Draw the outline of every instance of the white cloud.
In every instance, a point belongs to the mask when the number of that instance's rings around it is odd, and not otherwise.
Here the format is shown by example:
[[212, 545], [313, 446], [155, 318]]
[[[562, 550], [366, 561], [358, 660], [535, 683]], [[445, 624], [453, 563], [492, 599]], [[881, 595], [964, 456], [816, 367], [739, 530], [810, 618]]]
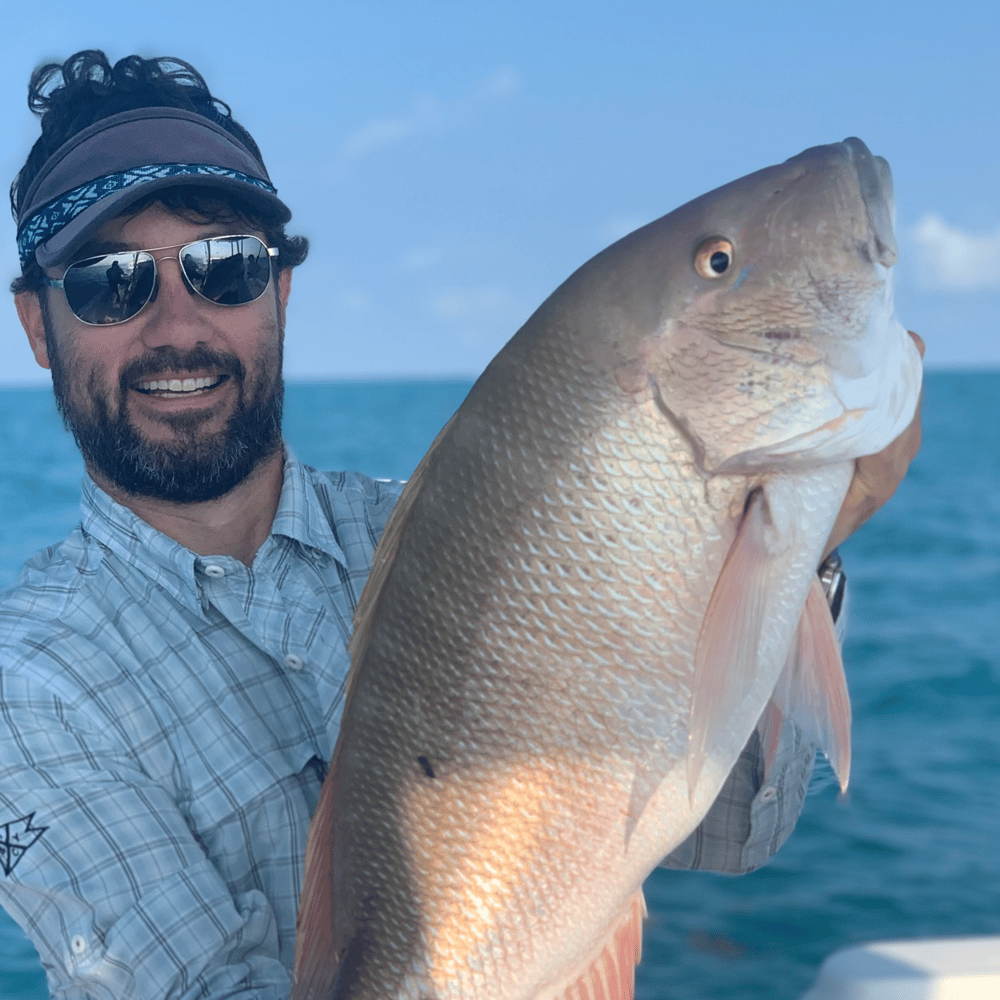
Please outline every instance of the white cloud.
[[430, 307], [433, 314], [440, 319], [456, 321], [466, 321], [483, 317], [493, 317], [509, 303], [509, 296], [498, 288], [482, 288], [445, 290], [435, 294], [430, 301]]
[[363, 292], [356, 290], [340, 290], [335, 296], [335, 300], [344, 311], [354, 314], [362, 314], [370, 311], [372, 303], [370, 297]]
[[598, 229], [598, 234], [600, 238], [608, 243], [614, 242], [651, 221], [653, 219], [633, 214], [621, 214], [605, 221]]
[[507, 99], [520, 89], [520, 78], [514, 69], [504, 68], [488, 77], [463, 97], [446, 106], [431, 96], [423, 96], [413, 101], [408, 110], [398, 115], [377, 117], [366, 123], [345, 138], [341, 148], [345, 158], [355, 159], [411, 138], [443, 130], [462, 118], [474, 113], [483, 106]]
[[511, 96], [520, 89], [520, 76], [514, 69], [508, 67], [500, 70], [486, 80], [479, 89], [479, 93], [485, 98], [491, 100], [501, 100]]
[[423, 134], [442, 128], [445, 114], [439, 104], [431, 98], [423, 97], [415, 100], [408, 111], [401, 115], [393, 117], [382, 117], [371, 120], [346, 138], [342, 146], [343, 153], [350, 158], [360, 157], [386, 146], [391, 145], [416, 135]]
[[439, 249], [427, 246], [415, 246], [404, 254], [400, 262], [403, 269], [409, 272], [416, 272], [429, 270], [441, 261], [443, 254]]
[[922, 281], [930, 287], [952, 290], [1000, 289], [1000, 226], [994, 232], [981, 235], [972, 234], [950, 226], [937, 214], [927, 214], [914, 226], [913, 233], [918, 245], [918, 261]]

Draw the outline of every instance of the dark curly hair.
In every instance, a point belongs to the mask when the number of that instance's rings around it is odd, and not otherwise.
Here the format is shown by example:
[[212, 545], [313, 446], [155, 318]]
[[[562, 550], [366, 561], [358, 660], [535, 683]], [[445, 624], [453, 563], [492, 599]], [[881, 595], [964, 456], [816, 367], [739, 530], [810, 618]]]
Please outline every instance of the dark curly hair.
[[[104, 51], [90, 49], [75, 53], [62, 64], [48, 63], [35, 69], [28, 84], [28, 107], [40, 118], [42, 132], [10, 187], [10, 202], [15, 221], [26, 192], [49, 156], [74, 135], [98, 121], [118, 113], [148, 107], [174, 107], [199, 114], [230, 132], [263, 163], [257, 144], [247, 130], [234, 119], [227, 104], [212, 95], [203, 77], [191, 64], [174, 57], [143, 58], [137, 55], [125, 56], [112, 66]], [[137, 213], [155, 201], [176, 214], [192, 216], [212, 222], [223, 218], [252, 226], [267, 235], [268, 244], [279, 248], [278, 266], [282, 270], [299, 265], [309, 252], [307, 238], [286, 236], [283, 224], [274, 218], [262, 218], [260, 211], [234, 198], [199, 189], [179, 187], [162, 190], [133, 206], [129, 214]], [[10, 286], [13, 292], [43, 289], [43, 271], [32, 259]]]

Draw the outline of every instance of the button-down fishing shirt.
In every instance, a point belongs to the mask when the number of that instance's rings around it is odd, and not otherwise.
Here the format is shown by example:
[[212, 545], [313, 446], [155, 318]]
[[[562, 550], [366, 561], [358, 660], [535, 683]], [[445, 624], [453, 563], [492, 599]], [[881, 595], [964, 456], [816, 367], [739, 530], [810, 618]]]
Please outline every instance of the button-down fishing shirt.
[[[80, 525], [63, 543], [36, 554], [0, 603], [0, 901], [38, 947], [52, 993], [66, 999], [286, 998], [290, 992], [296, 917], [308, 827], [340, 726], [353, 610], [369, 572], [374, 548], [403, 484], [375, 481], [355, 473], [320, 473], [287, 456], [279, 507], [270, 534], [249, 568], [232, 557], [197, 555], [149, 526], [86, 479]], [[673, 866], [743, 872], [764, 862], [787, 836], [796, 822], [812, 763], [812, 750], [793, 739], [782, 741], [778, 764], [765, 785], [753, 738], [702, 827], [667, 860]]]

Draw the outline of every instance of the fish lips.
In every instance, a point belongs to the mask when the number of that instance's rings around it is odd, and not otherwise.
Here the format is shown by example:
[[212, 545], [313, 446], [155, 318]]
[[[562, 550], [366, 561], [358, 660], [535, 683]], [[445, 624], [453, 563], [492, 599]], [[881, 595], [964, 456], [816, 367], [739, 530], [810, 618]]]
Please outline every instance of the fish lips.
[[848, 137], [841, 145], [846, 149], [857, 174], [859, 188], [872, 228], [879, 263], [886, 267], [894, 266], [898, 258], [898, 249], [894, 229], [894, 206], [892, 174], [888, 162], [882, 157], [873, 155], [863, 141], [856, 137]]

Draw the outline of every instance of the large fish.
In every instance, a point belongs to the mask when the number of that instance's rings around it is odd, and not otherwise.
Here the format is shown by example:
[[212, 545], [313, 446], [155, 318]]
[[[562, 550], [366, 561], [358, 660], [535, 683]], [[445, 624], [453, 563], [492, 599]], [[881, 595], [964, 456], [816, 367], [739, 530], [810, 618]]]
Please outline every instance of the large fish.
[[849, 706], [837, 644], [815, 570], [859, 456], [880, 451], [913, 417], [920, 384], [920, 357], [894, 313], [890, 271], [897, 256], [889, 165], [854, 138], [813, 149], [704, 195], [610, 246], [574, 273], [535, 313], [492, 362], [420, 464], [389, 522], [357, 613], [349, 688], [339, 741], [311, 832], [300, 920], [295, 997], [346, 1000], [548, 1000], [630, 996], [641, 935], [642, 881], [700, 823], [757, 724], [768, 734], [790, 713], [825, 750], [845, 785], [849, 763]]

